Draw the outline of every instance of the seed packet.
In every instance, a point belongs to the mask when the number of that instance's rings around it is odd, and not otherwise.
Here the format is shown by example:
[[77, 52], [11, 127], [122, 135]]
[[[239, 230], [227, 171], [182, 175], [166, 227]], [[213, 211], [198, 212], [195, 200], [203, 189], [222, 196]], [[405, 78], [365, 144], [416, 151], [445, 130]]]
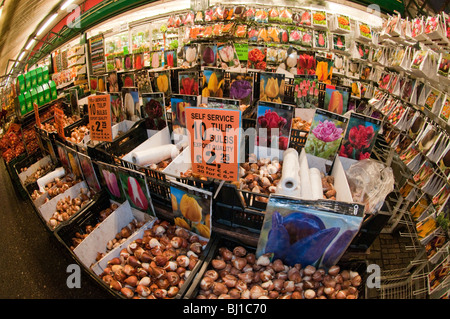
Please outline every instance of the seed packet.
[[328, 31], [314, 30], [314, 47], [320, 49], [328, 49]]
[[351, 31], [351, 26], [350, 19], [348, 16], [340, 14], [335, 14], [333, 17], [333, 23], [331, 24], [331, 28], [333, 32], [346, 33], [350, 33]]
[[241, 105], [251, 105], [253, 98], [253, 75], [245, 73], [230, 72], [230, 76], [228, 92], [227, 96], [232, 99], [236, 99], [239, 100]]
[[299, 11], [298, 11], [293, 14], [293, 23], [298, 26], [306, 26], [310, 27], [312, 24], [312, 15], [310, 10], [303, 9], [299, 9]]
[[256, 145], [264, 147], [285, 150], [289, 147], [289, 140], [292, 122], [294, 107], [291, 105], [277, 103], [265, 102], [260, 100], [257, 107], [256, 126], [257, 136]]
[[441, 109], [439, 113], [439, 117], [447, 123], [448, 123], [450, 116], [450, 97], [449, 95], [445, 95], [444, 101]]
[[203, 76], [202, 80], [203, 85], [201, 87], [202, 91], [201, 93], [202, 97], [223, 97], [223, 93], [225, 78], [225, 71], [221, 68], [205, 68], [203, 71]]
[[281, 41], [279, 35], [279, 31], [278, 27], [273, 26], [269, 26], [267, 29], [267, 37], [269, 42], [271, 42], [280, 43]]
[[258, 40], [258, 28], [254, 27], [249, 27], [248, 30], [248, 41], [251, 42], [257, 42]]
[[359, 79], [360, 75], [361, 62], [360, 64], [359, 62], [352, 60], [348, 60], [346, 67], [347, 67], [346, 74], [347, 77], [354, 79]]
[[304, 76], [296, 75], [294, 78], [294, 94], [295, 100], [297, 107], [302, 108], [319, 108], [319, 82], [315, 76]]
[[166, 113], [164, 93], [159, 92], [155, 93], [146, 93], [142, 94], [142, 101], [141, 112], [142, 116], [145, 121], [146, 128], [149, 130], [161, 130], [167, 126], [167, 122]]
[[235, 29], [234, 34], [235, 37], [240, 38], [245, 38], [247, 35], [247, 25], [245, 24], [238, 24]]
[[220, 45], [218, 47], [218, 60], [220, 61], [222, 68], [226, 69], [229, 67], [236, 67], [240, 65], [240, 62], [236, 52], [235, 46], [231, 43], [226, 43], [228, 44]]
[[315, 27], [323, 28], [327, 28], [327, 13], [324, 11], [317, 11], [313, 10], [312, 13], [312, 25]]
[[301, 44], [302, 37], [302, 33], [299, 29], [295, 28], [296, 29], [291, 29], [289, 32], [289, 43], [294, 44]]
[[357, 31], [357, 38], [358, 40], [367, 41], [371, 41], [372, 39], [372, 35], [370, 26], [362, 22], [357, 21], [356, 23]]
[[322, 107], [330, 112], [336, 113], [341, 115], [347, 112], [350, 97], [351, 93], [351, 89], [349, 87], [326, 85], [325, 88], [325, 93], [323, 98], [323, 102], [321, 102]]
[[246, 21], [249, 22], [254, 22], [256, 17], [256, 9], [252, 7], [248, 7], [246, 10], [245, 15]]
[[187, 26], [191, 26], [194, 25], [195, 15], [193, 11], [188, 11], [185, 16], [183, 21], [183, 25]]
[[313, 47], [313, 31], [309, 29], [303, 29], [302, 32], [301, 45], [304, 47]]
[[210, 21], [223, 21], [225, 17], [225, 9], [222, 5], [218, 5], [214, 7], [213, 6], [212, 18], [211, 16], [212, 20]]
[[247, 67], [255, 69], [264, 70], [266, 69], [266, 48], [261, 46], [250, 46], [249, 44], [248, 49], [248, 58]]
[[346, 69], [347, 58], [343, 55], [338, 54], [334, 54], [333, 59], [333, 72], [334, 74], [345, 75]]
[[200, 55], [201, 65], [204, 66], [216, 66], [217, 58], [217, 45], [215, 44], [202, 44], [201, 47], [201, 51]]
[[292, 10], [288, 8], [282, 8], [280, 12], [279, 18], [279, 22], [283, 24], [292, 24], [293, 22], [292, 15], [293, 17]]
[[235, 27], [235, 23], [233, 22], [228, 22], [230, 23], [225, 23], [222, 28], [222, 35], [225, 36], [232, 35], [234, 32]]
[[280, 12], [278, 8], [277, 7], [273, 7], [268, 10], [268, 22], [279, 22], [280, 16]]
[[259, 96], [259, 100], [262, 102], [268, 102], [281, 103], [284, 96], [285, 80], [285, 75], [283, 74], [268, 72], [263, 72], [259, 73], [259, 81], [260, 85]]
[[179, 72], [178, 75], [178, 79], [179, 91], [178, 89], [179, 94], [186, 95], [198, 95], [199, 93], [199, 81], [198, 72], [194, 71], [186, 71], [184, 72]]
[[257, 42], [265, 43], [269, 42], [269, 38], [268, 31], [266, 27], [259, 27], [258, 30], [257, 38]]
[[267, 10], [262, 8], [259, 8], [255, 10], [255, 22], [258, 23], [268, 23], [268, 12]]
[[203, 11], [197, 11], [195, 15], [194, 23], [201, 23], [205, 22], [205, 16]]
[[336, 51], [345, 51], [346, 49], [346, 38], [344, 35], [338, 34], [332, 34], [332, 49]]
[[136, 72], [135, 78], [135, 82], [139, 92], [140, 97], [143, 93], [151, 93], [152, 91], [152, 87], [148, 71], [146, 70], [141, 70], [143, 71]]
[[213, 26], [211, 36], [214, 37], [218, 37], [222, 36], [222, 32], [224, 25], [222, 22], [218, 22], [220, 23], [215, 23]]
[[224, 20], [227, 21], [231, 21], [235, 20], [235, 13], [234, 11], [235, 7], [225, 7], [224, 12]]
[[297, 66], [298, 70], [297, 74], [302, 75], [315, 75], [316, 69], [316, 58], [314, 53], [312, 52], [304, 52], [299, 54], [298, 62]]
[[194, 107], [198, 106], [198, 96], [190, 95], [185, 95], [173, 94], [171, 97], [172, 123], [173, 131], [176, 134], [185, 135], [187, 134], [186, 125], [186, 114], [185, 112], [187, 107]]
[[244, 22], [246, 19], [246, 7], [243, 5], [238, 5], [234, 7], [234, 16], [236, 21], [240, 22]]

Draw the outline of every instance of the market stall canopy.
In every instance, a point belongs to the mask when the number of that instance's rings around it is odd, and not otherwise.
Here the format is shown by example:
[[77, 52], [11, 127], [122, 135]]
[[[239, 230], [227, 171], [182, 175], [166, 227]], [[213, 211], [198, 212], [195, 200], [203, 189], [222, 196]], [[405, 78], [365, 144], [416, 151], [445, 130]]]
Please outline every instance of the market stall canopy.
[[28, 38], [47, 14], [61, 1], [59, 0], [3, 0], [4, 4], [0, 21], [0, 75], [5, 74], [7, 68], [10, 70], [14, 62], [8, 62], [10, 59], [15, 60], [23, 47]]

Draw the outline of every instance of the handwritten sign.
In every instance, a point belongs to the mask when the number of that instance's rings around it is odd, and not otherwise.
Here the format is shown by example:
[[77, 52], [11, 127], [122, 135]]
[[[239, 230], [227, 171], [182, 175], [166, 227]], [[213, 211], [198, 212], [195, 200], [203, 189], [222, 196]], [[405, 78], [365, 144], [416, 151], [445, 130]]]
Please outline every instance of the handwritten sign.
[[192, 168], [193, 172], [206, 177], [228, 181], [238, 181], [240, 129], [241, 115], [241, 110], [188, 107], [186, 110], [186, 124], [190, 140]]
[[65, 139], [64, 128], [64, 112], [61, 108], [57, 107], [55, 107], [54, 110], [54, 117], [55, 125], [57, 132], [58, 135], [63, 139]]
[[110, 94], [104, 95], [97, 95], [88, 97], [88, 108], [89, 124], [91, 139], [99, 141], [112, 141], [112, 119], [110, 103]]
[[39, 128], [41, 127], [41, 124], [39, 112], [39, 108], [37, 104], [35, 102], [33, 105], [35, 117], [36, 126]]

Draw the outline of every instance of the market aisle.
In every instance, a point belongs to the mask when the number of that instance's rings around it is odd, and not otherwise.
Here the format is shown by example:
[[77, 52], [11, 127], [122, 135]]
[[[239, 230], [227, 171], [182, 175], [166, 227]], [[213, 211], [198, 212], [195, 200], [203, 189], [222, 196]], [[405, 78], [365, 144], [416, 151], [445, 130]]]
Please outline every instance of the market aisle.
[[90, 299], [111, 298], [111, 296], [91, 278], [82, 271], [81, 280], [81, 288], [67, 288], [66, 281], [69, 274], [66, 272], [67, 266], [75, 263], [63, 249], [57, 241], [47, 230], [33, 209], [32, 204], [28, 201], [22, 200], [15, 191], [3, 161], [1, 161], [0, 168], [0, 293], [0, 299]]

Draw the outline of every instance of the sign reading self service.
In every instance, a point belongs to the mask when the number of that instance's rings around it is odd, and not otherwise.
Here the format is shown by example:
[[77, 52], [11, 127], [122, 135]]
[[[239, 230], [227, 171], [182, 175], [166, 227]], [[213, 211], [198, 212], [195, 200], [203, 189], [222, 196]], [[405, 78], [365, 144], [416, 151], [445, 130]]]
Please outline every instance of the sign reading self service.
[[186, 124], [190, 140], [192, 168], [193, 172], [202, 176], [227, 181], [238, 181], [239, 162], [240, 127], [241, 117], [241, 111], [237, 110], [196, 107], [188, 107], [186, 110]]
[[88, 97], [88, 109], [89, 123], [90, 135], [92, 140], [103, 141], [112, 141], [112, 120], [110, 102], [110, 94], [104, 95], [97, 95]]

